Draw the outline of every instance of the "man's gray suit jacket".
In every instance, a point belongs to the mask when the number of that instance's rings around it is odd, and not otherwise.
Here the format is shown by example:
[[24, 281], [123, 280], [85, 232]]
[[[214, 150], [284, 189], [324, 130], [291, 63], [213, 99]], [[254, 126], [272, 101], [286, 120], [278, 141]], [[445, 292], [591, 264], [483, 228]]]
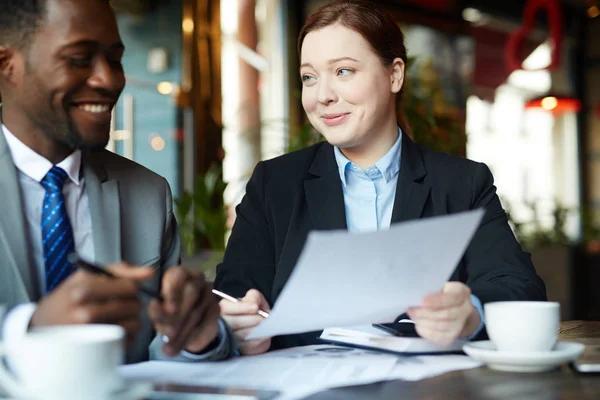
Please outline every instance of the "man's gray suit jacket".
[[[162, 278], [166, 268], [179, 264], [181, 247], [176, 221], [173, 214], [171, 190], [165, 179], [140, 165], [106, 150], [83, 153], [82, 160], [82, 173], [85, 180], [85, 190], [89, 200], [96, 263], [103, 265], [121, 261], [140, 266], [153, 266], [157, 271], [147, 284], [159, 290]], [[4, 136], [0, 130], [0, 304], [8, 310], [22, 303], [37, 302], [42, 296], [37, 279], [37, 274], [30, 251], [18, 174]], [[136, 342], [127, 352], [127, 362], [146, 361], [151, 353], [155, 357], [162, 356], [161, 345], [146, 312], [148, 299], [142, 295], [143, 308], [141, 319], [142, 323]], [[228, 343], [224, 352], [212, 355], [211, 359], [225, 358], [232, 352], [233, 340], [228, 332]], [[0, 314], [0, 340], [2, 333], [3, 318]]]

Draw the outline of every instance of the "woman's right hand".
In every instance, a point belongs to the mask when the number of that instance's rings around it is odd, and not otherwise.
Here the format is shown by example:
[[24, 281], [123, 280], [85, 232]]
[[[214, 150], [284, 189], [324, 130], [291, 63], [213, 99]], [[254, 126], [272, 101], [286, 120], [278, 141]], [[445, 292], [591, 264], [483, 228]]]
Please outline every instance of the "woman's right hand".
[[243, 299], [236, 303], [225, 299], [220, 301], [219, 304], [222, 318], [224, 319], [233, 331], [240, 344], [239, 350], [241, 354], [248, 355], [254, 355], [263, 353], [267, 351], [271, 344], [271, 338], [267, 338], [251, 340], [245, 340], [248, 335], [264, 318], [257, 313], [259, 309], [270, 312], [270, 307], [262, 293], [254, 289], [249, 289]]

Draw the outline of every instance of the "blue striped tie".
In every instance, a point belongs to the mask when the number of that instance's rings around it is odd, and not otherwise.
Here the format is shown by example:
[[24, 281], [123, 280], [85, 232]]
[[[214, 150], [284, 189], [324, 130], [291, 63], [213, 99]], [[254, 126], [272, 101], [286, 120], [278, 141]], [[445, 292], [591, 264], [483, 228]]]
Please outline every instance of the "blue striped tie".
[[51, 292], [57, 286], [72, 273], [73, 269], [67, 259], [68, 255], [74, 251], [74, 242], [72, 228], [67, 213], [62, 189], [68, 177], [67, 173], [61, 168], [54, 166], [40, 182], [46, 191], [43, 203], [41, 226], [45, 267], [47, 293]]

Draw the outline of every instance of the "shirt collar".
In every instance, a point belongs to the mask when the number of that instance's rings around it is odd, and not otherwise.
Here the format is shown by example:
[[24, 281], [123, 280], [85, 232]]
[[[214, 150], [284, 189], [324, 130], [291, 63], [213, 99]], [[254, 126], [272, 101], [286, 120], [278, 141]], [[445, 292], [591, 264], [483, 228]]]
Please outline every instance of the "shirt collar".
[[[387, 183], [396, 176], [400, 169], [401, 146], [402, 138], [402, 130], [398, 126], [398, 137], [396, 141], [389, 151], [379, 160], [374, 165], [382, 174], [386, 182]], [[345, 188], [346, 185], [346, 171], [352, 168], [354, 164], [344, 156], [339, 147], [335, 146], [334, 151], [336, 161], [341, 180]]]
[[[2, 124], [2, 130], [12, 157], [14, 165], [23, 173], [38, 182], [40, 182], [50, 170], [54, 166], [51, 162], [31, 149], [10, 132], [6, 126]], [[77, 149], [57, 165], [66, 172], [69, 177], [75, 184], [79, 185], [80, 181], [81, 151]]]

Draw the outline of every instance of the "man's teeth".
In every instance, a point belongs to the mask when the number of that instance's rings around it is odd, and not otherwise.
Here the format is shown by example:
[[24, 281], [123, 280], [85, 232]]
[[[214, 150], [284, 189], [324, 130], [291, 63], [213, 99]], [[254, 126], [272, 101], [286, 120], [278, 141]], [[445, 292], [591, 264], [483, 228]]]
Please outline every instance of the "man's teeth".
[[96, 113], [100, 113], [109, 111], [110, 107], [109, 105], [103, 104], [84, 104], [86, 105], [82, 105], [78, 106], [79, 109], [87, 112]]

